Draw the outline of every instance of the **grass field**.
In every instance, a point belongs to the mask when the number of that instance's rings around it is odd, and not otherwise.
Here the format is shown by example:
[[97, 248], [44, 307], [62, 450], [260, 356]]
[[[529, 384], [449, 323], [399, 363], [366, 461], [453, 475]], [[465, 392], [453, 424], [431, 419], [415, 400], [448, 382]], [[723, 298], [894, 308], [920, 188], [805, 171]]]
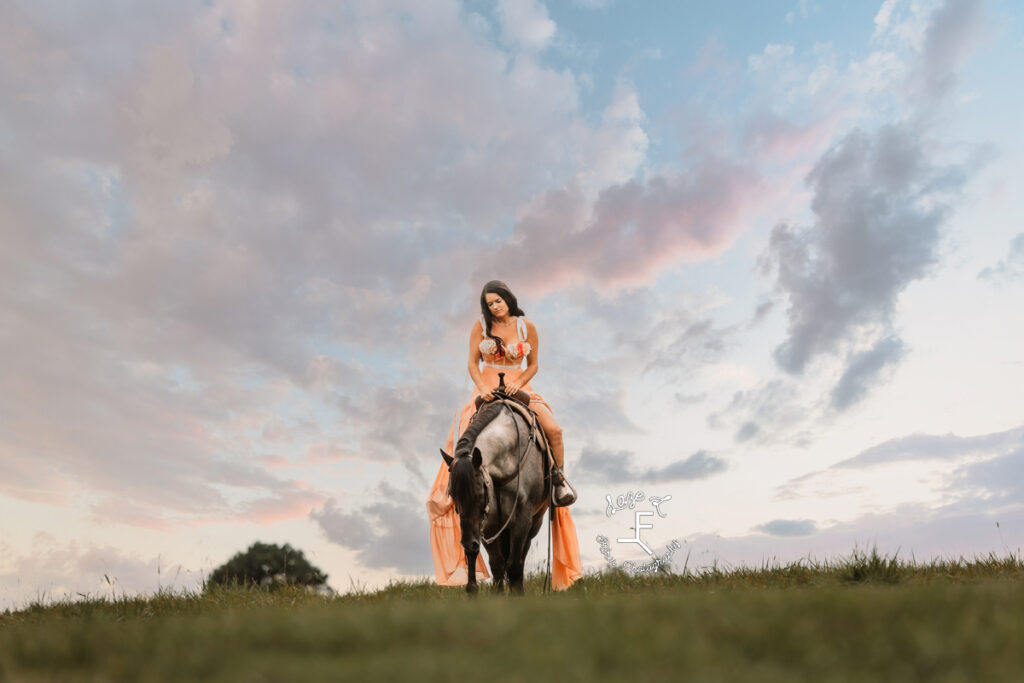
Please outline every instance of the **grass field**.
[[483, 591], [473, 600], [460, 589], [439, 587], [429, 582], [395, 583], [382, 590], [325, 598], [295, 588], [276, 591], [221, 589], [199, 594], [160, 594], [146, 598], [99, 599], [34, 605], [0, 615], [0, 681], [141, 681], [196, 680], [237, 681], [397, 680], [424, 681], [487, 680], [884, 681], [1024, 681], [1024, 562], [1018, 557], [992, 557], [916, 565], [857, 550], [850, 557], [829, 562], [640, 577], [617, 573], [589, 574], [564, 593], [541, 594], [543, 577], [531, 575], [526, 598], [512, 598]]

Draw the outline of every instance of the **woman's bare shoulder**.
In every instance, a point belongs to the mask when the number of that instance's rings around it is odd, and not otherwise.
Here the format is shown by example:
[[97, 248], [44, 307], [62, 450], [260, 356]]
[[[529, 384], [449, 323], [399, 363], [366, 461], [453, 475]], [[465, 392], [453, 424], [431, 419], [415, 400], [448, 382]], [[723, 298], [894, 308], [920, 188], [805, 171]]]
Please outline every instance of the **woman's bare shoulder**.
[[474, 321], [473, 326], [471, 330], [471, 334], [478, 334], [482, 333], [482, 326], [481, 321], [478, 319]]
[[528, 334], [533, 335], [537, 335], [537, 329], [533, 322], [529, 319], [525, 319], [525, 322]]

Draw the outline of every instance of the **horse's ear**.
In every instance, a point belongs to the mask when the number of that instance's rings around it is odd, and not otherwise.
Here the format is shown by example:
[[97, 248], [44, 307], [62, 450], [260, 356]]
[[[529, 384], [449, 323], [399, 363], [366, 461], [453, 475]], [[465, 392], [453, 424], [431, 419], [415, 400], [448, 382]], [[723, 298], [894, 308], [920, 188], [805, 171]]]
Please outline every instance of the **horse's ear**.
[[482, 455], [479, 448], [474, 447], [472, 458], [472, 462], [475, 468], [479, 468], [482, 463]]
[[449, 455], [441, 448], [440, 452], [444, 460], [450, 468], [453, 461], [453, 457]]

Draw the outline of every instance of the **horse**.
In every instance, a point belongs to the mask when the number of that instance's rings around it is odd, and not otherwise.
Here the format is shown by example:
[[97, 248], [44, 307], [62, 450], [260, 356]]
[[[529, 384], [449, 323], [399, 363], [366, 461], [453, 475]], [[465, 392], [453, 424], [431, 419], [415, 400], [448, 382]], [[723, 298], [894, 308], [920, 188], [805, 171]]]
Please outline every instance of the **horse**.
[[542, 434], [538, 445], [536, 417], [531, 414], [531, 421], [508, 399], [500, 396], [493, 401], [483, 404], [458, 442], [453, 456], [441, 451], [450, 473], [448, 492], [459, 516], [468, 573], [466, 592], [471, 595], [477, 593], [476, 562], [481, 543], [486, 549], [496, 591], [504, 593], [506, 579], [511, 592], [523, 595], [524, 566], [530, 543], [542, 526], [545, 513], [549, 508], [550, 480], [546, 442]]

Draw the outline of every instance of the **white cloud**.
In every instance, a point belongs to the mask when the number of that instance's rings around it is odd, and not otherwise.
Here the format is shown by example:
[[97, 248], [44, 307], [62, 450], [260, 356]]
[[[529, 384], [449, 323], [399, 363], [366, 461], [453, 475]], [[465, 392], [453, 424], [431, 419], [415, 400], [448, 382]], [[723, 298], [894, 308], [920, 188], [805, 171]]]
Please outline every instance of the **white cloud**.
[[992, 266], [985, 268], [979, 272], [978, 277], [996, 283], [1010, 282], [1020, 279], [1024, 279], [1024, 233], [1020, 233], [1011, 240], [1007, 256]]
[[748, 66], [754, 71], [765, 71], [778, 68], [794, 54], [794, 46], [787, 44], [768, 43], [761, 54], [752, 55], [748, 57]]
[[877, 36], [887, 31], [889, 27], [892, 14], [894, 9], [901, 0], [885, 0], [874, 17], [875, 31], [875, 35]]
[[37, 600], [45, 601], [65, 599], [75, 600], [82, 596], [94, 598], [104, 597], [109, 598], [150, 593], [159, 589], [176, 590], [195, 590], [201, 585], [202, 577], [200, 573], [184, 566], [165, 556], [145, 558], [110, 546], [98, 546], [73, 542], [64, 546], [58, 544], [44, 532], [36, 535], [30, 554], [9, 557], [6, 570], [0, 572], [0, 608], [19, 608]]
[[556, 33], [556, 24], [551, 20], [543, 3], [538, 0], [499, 0], [498, 13], [501, 18], [503, 35], [510, 44], [529, 52], [537, 52], [543, 50], [550, 42]]

